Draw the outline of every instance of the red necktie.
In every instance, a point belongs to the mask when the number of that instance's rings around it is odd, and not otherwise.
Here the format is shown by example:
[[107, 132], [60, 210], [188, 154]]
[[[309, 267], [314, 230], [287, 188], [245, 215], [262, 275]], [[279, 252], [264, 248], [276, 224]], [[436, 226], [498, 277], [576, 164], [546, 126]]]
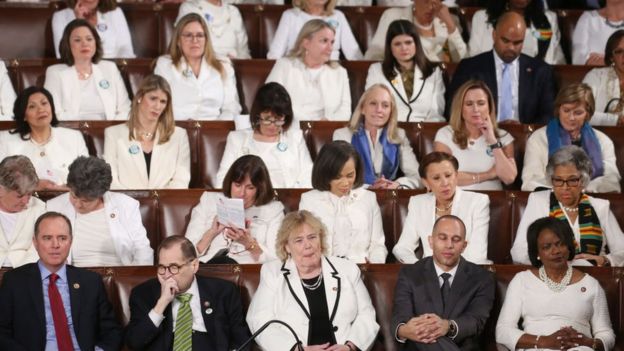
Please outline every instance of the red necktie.
[[50, 302], [50, 306], [53, 319], [57, 342], [59, 351], [73, 351], [73, 345], [69, 330], [68, 323], [62, 299], [60, 294], [57, 288], [56, 283], [59, 277], [57, 274], [53, 273], [49, 277], [48, 295]]

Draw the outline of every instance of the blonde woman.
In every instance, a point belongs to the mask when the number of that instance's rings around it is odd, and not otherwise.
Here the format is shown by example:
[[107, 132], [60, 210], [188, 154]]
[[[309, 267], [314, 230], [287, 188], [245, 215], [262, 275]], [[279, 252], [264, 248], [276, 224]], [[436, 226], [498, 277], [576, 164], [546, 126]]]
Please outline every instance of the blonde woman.
[[154, 73], [163, 76], [170, 84], [174, 103], [173, 108], [173, 113], [176, 120], [198, 119], [203, 120], [231, 120], [240, 114], [241, 108], [237, 92], [234, 70], [227, 58], [217, 56], [213, 49], [209, 30], [201, 16], [195, 13], [190, 13], [180, 18], [174, 30], [169, 47], [169, 54], [158, 58]]
[[340, 11], [335, 9], [336, 4], [336, 0], [293, 0], [294, 7], [283, 12], [283, 13], [267, 54], [267, 59], [278, 59], [284, 56], [293, 49], [298, 47], [297, 35], [305, 24], [312, 19], [318, 19], [327, 22], [334, 29], [335, 35], [335, 41], [331, 56], [331, 60], [338, 60], [341, 51], [346, 59], [351, 60], [359, 60], [364, 58], [349, 24], [344, 14]]
[[288, 57], [278, 59], [268, 77], [266, 82], [276, 82], [285, 87], [291, 97], [295, 120], [348, 120], [351, 113], [351, 100], [348, 76], [346, 70], [336, 62], [331, 60], [331, 54], [336, 31], [330, 24], [320, 19], [314, 19], [307, 22], [301, 29], [294, 46]]
[[[413, 188], [422, 187], [418, 171], [419, 164], [404, 130], [397, 126], [397, 109], [395, 99], [387, 86], [382, 84], [375, 84], [366, 90], [360, 99], [347, 127], [337, 129], [333, 135], [333, 140], [343, 140], [351, 143], [360, 156], [363, 162], [364, 183], [369, 184], [371, 189], [395, 189], [400, 187]], [[397, 177], [400, 172], [403, 176]]]
[[150, 75], [143, 80], [133, 100], [129, 118], [126, 123], [106, 128], [105, 133], [105, 145], [104, 158], [111, 166], [113, 179], [111, 189], [148, 189], [171, 188], [188, 188], [190, 177], [190, 153], [188, 136], [185, 130], [175, 126], [172, 112], [171, 91], [169, 85], [164, 78], [157, 75]]
[[495, 105], [491, 91], [484, 82], [476, 80], [469, 80], [459, 88], [452, 101], [450, 124], [442, 128], [437, 132], [434, 143], [434, 150], [448, 153], [454, 155], [459, 161], [458, 185], [464, 189], [477, 190], [502, 190], [502, 183], [509, 184], [513, 183], [517, 175], [517, 168], [514, 157], [513, 137], [507, 132], [497, 127]]

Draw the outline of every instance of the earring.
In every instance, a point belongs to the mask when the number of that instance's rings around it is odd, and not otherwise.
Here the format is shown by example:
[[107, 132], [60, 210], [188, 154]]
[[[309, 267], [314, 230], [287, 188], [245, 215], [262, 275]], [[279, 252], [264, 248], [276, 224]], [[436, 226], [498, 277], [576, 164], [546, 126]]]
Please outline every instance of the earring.
[[140, 104], [142, 100], [141, 98], [140, 98], [136, 101]]
[[540, 261], [541, 260], [539, 255], [538, 257], [537, 255], [537, 260]]

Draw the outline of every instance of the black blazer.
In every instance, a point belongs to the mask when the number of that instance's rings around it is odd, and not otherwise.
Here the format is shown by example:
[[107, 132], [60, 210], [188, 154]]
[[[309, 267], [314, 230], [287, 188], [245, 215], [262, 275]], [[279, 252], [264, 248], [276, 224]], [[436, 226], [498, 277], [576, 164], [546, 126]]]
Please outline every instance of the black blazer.
[[495, 292], [495, 282], [492, 274], [480, 267], [461, 258], [458, 268], [451, 287], [451, 301], [445, 313], [443, 309], [439, 280], [436, 273], [432, 257], [427, 257], [411, 265], [404, 265], [400, 270], [395, 290], [394, 305], [392, 317], [392, 330], [396, 332], [398, 325], [406, 322], [413, 317], [428, 313], [433, 313], [444, 319], [454, 320], [458, 326], [458, 334], [454, 340], [447, 337], [439, 338], [437, 343], [429, 345], [407, 341], [403, 350], [480, 350], [478, 336], [483, 330], [493, 305]]
[[[522, 54], [519, 58], [519, 70], [518, 105], [520, 122], [527, 124], [535, 123], [544, 124], [554, 115], [553, 110], [555, 95], [554, 77], [552, 67], [541, 60]], [[496, 104], [498, 104], [498, 93], [496, 76], [495, 61], [493, 51], [489, 51], [470, 58], [463, 59], [457, 67], [446, 93], [446, 117], [450, 118], [450, 110], [453, 96], [462, 84], [471, 79], [478, 79], [484, 81], [491, 91]]]
[[[211, 344], [210, 348], [202, 351], [217, 351], [228, 350], [240, 346], [250, 335], [242, 310], [242, 304], [240, 294], [237, 287], [232, 283], [220, 279], [196, 276], [201, 301], [202, 315]], [[158, 279], [154, 278], [136, 287], [132, 290], [129, 302], [130, 306], [131, 318], [126, 330], [126, 345], [133, 350], [168, 351], [173, 347], [173, 322], [171, 303], [166, 309], [164, 313], [165, 318], [158, 328], [154, 326], [148, 314], [155, 305], [160, 296], [161, 286]], [[213, 309], [211, 313], [204, 312], [209, 308]]]
[[[46, 327], [43, 291], [40, 271], [36, 262], [12, 270], [5, 273], [0, 291], [0, 350], [27, 350], [40, 351], [45, 349], [46, 337]], [[115, 317], [104, 288], [101, 276], [93, 272], [67, 265], [67, 278], [69, 286], [72, 316], [75, 334], [81, 350], [92, 350], [97, 346], [105, 350], [119, 350], [122, 342], [122, 330]]]

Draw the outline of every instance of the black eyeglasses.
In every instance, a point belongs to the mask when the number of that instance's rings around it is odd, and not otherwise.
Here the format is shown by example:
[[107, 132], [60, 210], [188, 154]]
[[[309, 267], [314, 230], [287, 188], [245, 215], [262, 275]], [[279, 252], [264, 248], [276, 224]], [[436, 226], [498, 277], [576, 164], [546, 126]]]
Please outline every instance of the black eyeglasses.
[[282, 126], [286, 123], [285, 119], [286, 118], [282, 116], [275, 119], [259, 117], [259, 123], [266, 126], [273, 124], [274, 124], [277, 126]]
[[187, 262], [181, 265], [175, 264], [175, 263], [168, 266], [160, 265], [158, 265], [157, 270], [158, 275], [162, 275], [166, 274], [167, 270], [173, 275], [174, 275], [178, 274], [181, 268], [187, 265], [192, 262], [193, 262], [194, 259], [192, 259]]
[[578, 176], [574, 178], [565, 179], [555, 178], [551, 178], [551, 182], [553, 186], [557, 187], [561, 187], [565, 184], [569, 187], [575, 187], [579, 185], [581, 180]]

